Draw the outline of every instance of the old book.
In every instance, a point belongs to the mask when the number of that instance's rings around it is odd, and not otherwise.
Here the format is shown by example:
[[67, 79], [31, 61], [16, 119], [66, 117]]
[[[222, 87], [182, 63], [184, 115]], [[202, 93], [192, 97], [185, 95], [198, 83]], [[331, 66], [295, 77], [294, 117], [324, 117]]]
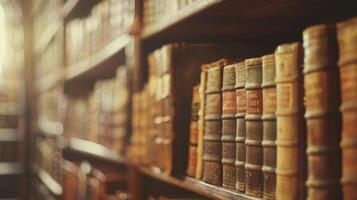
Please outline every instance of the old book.
[[213, 64], [207, 71], [206, 91], [205, 92], [206, 97], [205, 114], [205, 127], [203, 139], [203, 180], [208, 183], [216, 185], [222, 185], [222, 165], [221, 161], [222, 157], [222, 145], [221, 141], [222, 131], [222, 123], [221, 119], [222, 111], [222, 96], [221, 92], [222, 84], [222, 70], [227, 61], [221, 60]]
[[236, 184], [236, 169], [235, 167], [236, 149], [235, 139], [236, 135], [236, 121], [235, 117], [236, 111], [236, 96], [235, 85], [236, 81], [235, 74], [235, 64], [231, 64], [224, 67], [223, 71], [222, 96], [222, 135], [221, 139], [222, 143], [222, 154], [223, 180], [223, 187], [234, 189]]
[[262, 117], [263, 123], [263, 140], [262, 144], [263, 148], [263, 168], [262, 168], [264, 179], [263, 198], [269, 200], [275, 200], [276, 180], [276, 143], [275, 145], [276, 137], [276, 118], [275, 114], [276, 108], [276, 99], [275, 70], [276, 69], [275, 62], [275, 55], [273, 54], [262, 56], [262, 75], [263, 79], [262, 81], [263, 103], [263, 113]]
[[253, 58], [245, 60], [246, 70], [246, 86], [245, 84], [246, 92], [246, 138], [245, 142], [246, 148], [246, 161], [245, 166], [246, 174], [246, 187], [245, 191], [247, 195], [258, 197], [262, 197], [263, 185], [262, 165], [263, 163], [263, 150], [261, 145], [263, 136], [263, 126], [261, 117], [262, 113], [262, 91], [261, 87], [262, 81], [262, 63], [261, 58]]
[[357, 120], [357, 58], [356, 54], [357, 48], [356, 42], [357, 34], [357, 18], [353, 18], [337, 25], [338, 30], [339, 59], [338, 62], [340, 74], [341, 92], [341, 105], [340, 110], [342, 113], [342, 134], [341, 139], [342, 156], [343, 160], [342, 165], [342, 180], [341, 178], [344, 199], [348, 200], [357, 199]]
[[306, 166], [304, 151], [306, 146], [305, 142], [306, 138], [305, 130], [303, 120], [303, 107], [302, 76], [302, 48], [300, 43], [292, 43], [278, 46], [275, 53], [276, 63], [276, 76], [277, 100], [276, 116], [277, 118], [277, 167], [276, 171], [277, 175], [276, 190], [276, 198], [279, 199], [289, 200], [302, 199], [305, 197], [304, 189], [304, 185]]
[[235, 163], [236, 169], [236, 189], [242, 192], [246, 191], [245, 190], [245, 168], [246, 154], [245, 147], [246, 125], [245, 117], [246, 111], [246, 92], [245, 88], [246, 80], [246, 72], [245, 62], [239, 62], [235, 67], [236, 79], [236, 86], [235, 84], [236, 92], [236, 139], [235, 137], [236, 145], [236, 159]]
[[340, 98], [339, 85], [339, 76], [337, 64], [338, 54], [335, 25], [327, 25], [323, 24], [314, 26], [306, 29], [303, 33], [303, 42], [305, 55], [304, 60], [304, 88], [305, 94], [304, 98], [305, 110], [305, 116], [307, 127], [307, 150], [308, 160], [307, 199], [340, 199], [340, 185], [339, 180], [341, 172], [341, 161], [339, 144], [341, 127], [341, 119], [339, 111]]
[[198, 120], [199, 116], [198, 116], [200, 100], [199, 97], [199, 86], [194, 86], [193, 89], [191, 109], [190, 133], [190, 137], [189, 142], [190, 142], [189, 146], [188, 165], [187, 171], [187, 175], [194, 177], [196, 176], [197, 162], [197, 152], [198, 132]]
[[198, 120], [198, 124], [197, 153], [196, 175], [197, 180], [202, 178], [203, 170], [203, 158], [202, 160], [203, 154], [203, 145], [204, 125], [204, 118], [205, 98], [206, 83], [207, 75], [207, 70], [210, 66], [209, 64], [205, 64], [201, 66], [201, 68], [199, 90], [199, 110], [198, 114], [199, 118]]

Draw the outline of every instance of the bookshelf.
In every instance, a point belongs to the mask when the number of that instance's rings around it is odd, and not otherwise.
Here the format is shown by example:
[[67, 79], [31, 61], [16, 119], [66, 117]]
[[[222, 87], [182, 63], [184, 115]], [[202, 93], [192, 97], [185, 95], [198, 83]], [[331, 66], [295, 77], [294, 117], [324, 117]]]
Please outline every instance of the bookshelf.
[[42, 183], [53, 195], [57, 196], [57, 197], [62, 195], [63, 191], [63, 189], [61, 185], [55, 180], [44, 170], [35, 165], [32, 165], [32, 169], [33, 173], [37, 175], [38, 178]]
[[[135, 0], [135, 19], [131, 27], [120, 32], [122, 33], [95, 51], [71, 64], [61, 63], [59, 68], [41, 78], [33, 80], [32, 95], [39, 96], [55, 88], [60, 88], [64, 95], [71, 95], [77, 97], [81, 95], [76, 93], [66, 94], [66, 88], [93, 84], [97, 81], [114, 77], [118, 66], [127, 65], [133, 78], [130, 87], [130, 95], [143, 87], [144, 78], [148, 75], [147, 55], [154, 49], [170, 42], [247, 42], [258, 41], [263, 43], [278, 44], [282, 42], [301, 41], [301, 31], [308, 26], [323, 22], [326, 23], [339, 21], [357, 15], [353, 9], [341, 9], [351, 7], [356, 3], [347, 0], [343, 3], [333, 0], [326, 1], [320, 0], [308, 1], [288, 1], [270, 0], [263, 3], [261, 1], [197, 0], [190, 6], [155, 23], [146, 25], [142, 22], [143, 12], [143, 0]], [[120, 173], [129, 173], [131, 178], [128, 179], [128, 192], [133, 194], [133, 199], [140, 199], [147, 194], [141, 193], [148, 183], [147, 178], [171, 188], [178, 188], [206, 199], [212, 199], [259, 200], [236, 191], [208, 184], [200, 180], [183, 176], [173, 175], [168, 175], [151, 168], [148, 164], [140, 164], [130, 157], [122, 155], [105, 145], [74, 137], [68, 138], [65, 133], [65, 126], [59, 122], [47, 121], [39, 118], [33, 132], [39, 132], [40, 137], [55, 143], [59, 146], [64, 160], [69, 160], [79, 162], [88, 160], [95, 165], [117, 167]], [[100, 0], [68, 0], [58, 8], [59, 18], [54, 19], [54, 23], [47, 28], [35, 46], [35, 54], [41, 55], [57, 34], [61, 35], [63, 40], [61, 44], [62, 53], [66, 53], [66, 28], [66, 24], [75, 19], [86, 17], [91, 14], [91, 10]], [[34, 172], [43, 184], [56, 196], [60, 196], [65, 189], [47, 172], [38, 167]], [[0, 140], [9, 140], [14, 139], [1, 134]], [[314, 18], [315, 12], [319, 12], [319, 16]], [[78, 126], [82, 126], [82, 122], [78, 122]], [[170, 188], [164, 192], [171, 192]], [[88, 133], [77, 133], [79, 135]]]
[[130, 41], [130, 36], [126, 34], [123, 34], [118, 37], [105, 46], [97, 52], [96, 52], [91, 56], [87, 59], [81, 60], [76, 63], [70, 65], [66, 67], [65, 74], [65, 81], [67, 82], [89, 80], [95, 80], [99, 78], [103, 78], [113, 76], [117, 67], [125, 62], [124, 55], [124, 48]]

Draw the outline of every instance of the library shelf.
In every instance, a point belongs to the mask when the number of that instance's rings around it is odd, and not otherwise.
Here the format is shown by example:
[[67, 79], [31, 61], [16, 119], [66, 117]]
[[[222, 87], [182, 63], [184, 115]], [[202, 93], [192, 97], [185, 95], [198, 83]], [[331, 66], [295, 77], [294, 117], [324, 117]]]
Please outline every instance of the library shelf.
[[61, 21], [58, 17], [56, 15], [54, 21], [50, 24], [42, 34], [37, 42], [35, 43], [34, 48], [35, 55], [42, 55], [40, 54], [44, 51], [51, 41], [53, 39], [60, 29], [62, 25]]
[[0, 141], [3, 142], [9, 142], [20, 141], [21, 139], [20, 135], [19, 134], [18, 129], [12, 128], [0, 128]]
[[62, 74], [61, 71], [57, 70], [50, 72], [42, 77], [38, 79], [34, 80], [32, 89], [32, 93], [35, 95], [49, 90], [56, 87], [61, 80], [63, 80]]
[[122, 165], [124, 165], [127, 163], [125, 158], [114, 151], [100, 144], [93, 142], [77, 138], [69, 138], [65, 143], [65, 145], [63, 149], [64, 151], [68, 151], [72, 153], [74, 152], [88, 157], [105, 161]]
[[50, 121], [45, 119], [41, 119], [41, 118], [37, 121], [36, 132], [39, 134], [46, 137], [47, 136], [53, 137], [54, 136], [61, 136], [63, 133], [63, 127], [62, 123]]
[[[190, 6], [179, 11], [175, 14], [165, 17], [159, 22], [143, 26], [140, 37], [142, 41], [154, 44], [162, 42], [195, 41], [199, 42], [234, 41], [257, 41], [257, 39], [274, 41], [278, 43], [287, 39], [296, 39], [301, 37], [300, 32], [309, 25], [325, 22], [334, 22], [339, 18], [352, 15], [348, 12], [343, 12], [341, 7], [336, 7], [336, 1], [315, 0], [313, 1], [287, 1], [271, 0], [267, 1], [221, 0], [205, 0], [195, 2]], [[319, 13], [318, 17], [315, 13]]]
[[167, 183], [171, 185], [179, 187], [192, 192], [212, 199], [229, 200], [259, 200], [259, 198], [250, 197], [244, 194], [217, 186], [211, 185], [199, 180], [192, 178], [186, 177], [182, 179], [163, 174], [150, 168], [144, 167], [138, 167], [140, 172], [156, 180]]
[[23, 168], [21, 163], [19, 162], [0, 162], [0, 175], [21, 175], [23, 172]]
[[84, 81], [93, 80], [100, 78], [104, 78], [113, 77], [117, 68], [120, 64], [124, 64], [125, 58], [124, 50], [126, 45], [130, 42], [131, 37], [127, 34], [123, 34], [113, 40], [96, 52], [91, 54], [88, 58], [79, 61], [66, 67], [65, 70], [65, 83], [80, 81]]
[[223, 1], [224, 0], [208, 0], [206, 1], [196, 1], [196, 3], [193, 3], [193, 5], [186, 8], [176, 14], [171, 16], [164, 20], [158, 23], [144, 27], [142, 31], [141, 36], [142, 39], [146, 39], [151, 37], [170, 28], [179, 23], [190, 18], [191, 17], [205, 10], [210, 7], [215, 5]]
[[63, 6], [60, 11], [60, 15], [61, 15], [65, 23], [75, 18], [83, 17], [90, 14], [91, 8], [99, 2], [101, 1], [99, 0], [68, 0]]
[[63, 189], [61, 185], [49, 174], [43, 169], [34, 164], [31, 166], [33, 173], [37, 175], [39, 179], [53, 195], [60, 196], [62, 195], [63, 191]]

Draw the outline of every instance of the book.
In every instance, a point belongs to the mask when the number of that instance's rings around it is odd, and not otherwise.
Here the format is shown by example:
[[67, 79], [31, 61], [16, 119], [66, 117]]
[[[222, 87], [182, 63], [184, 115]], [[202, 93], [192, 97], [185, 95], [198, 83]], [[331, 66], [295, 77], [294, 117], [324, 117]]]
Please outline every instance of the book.
[[200, 104], [199, 91], [199, 87], [198, 85], [194, 87], [193, 86], [192, 97], [191, 112], [191, 116], [190, 120], [191, 120], [190, 124], [189, 153], [188, 158], [188, 162], [187, 175], [194, 177], [196, 176], [197, 164], [197, 156], [198, 156], [197, 152], [198, 134], [198, 123]]
[[246, 160], [245, 167], [246, 183], [245, 194], [256, 197], [261, 197], [263, 189], [263, 177], [262, 173], [263, 157], [263, 150], [261, 145], [263, 136], [263, 125], [261, 117], [262, 113], [262, 91], [261, 87], [262, 81], [262, 63], [261, 58], [253, 58], [245, 60], [246, 72], [246, 83], [245, 87], [246, 91], [246, 114], [245, 118], [246, 122], [246, 138], [245, 142], [246, 148]]
[[322, 24], [310, 27], [304, 30], [303, 35], [303, 42], [305, 55], [304, 60], [304, 88], [305, 94], [304, 98], [305, 110], [305, 116], [307, 128], [307, 148], [306, 152], [308, 159], [307, 196], [308, 199], [342, 199], [339, 180], [341, 173], [341, 158], [339, 145], [341, 129], [341, 119], [339, 109], [340, 101], [339, 76], [337, 64], [338, 54], [336, 34], [336, 29], [335, 25], [330, 25]]
[[246, 191], [245, 190], [245, 167], [244, 169], [246, 158], [245, 146], [246, 126], [245, 116], [246, 112], [246, 92], [245, 88], [246, 80], [246, 72], [245, 61], [237, 63], [235, 67], [236, 79], [236, 86], [235, 84], [236, 92], [236, 139], [235, 137], [236, 145], [236, 159], [235, 163], [236, 169], [236, 189], [242, 192]]
[[222, 165], [221, 161], [222, 157], [222, 145], [221, 141], [222, 131], [222, 123], [221, 119], [222, 111], [222, 96], [221, 92], [222, 82], [222, 70], [227, 61], [221, 60], [214, 63], [212, 63], [211, 67], [207, 71], [207, 77], [205, 95], [206, 104], [205, 105], [205, 127], [203, 139], [203, 181], [215, 185], [222, 185]]
[[199, 109], [198, 116], [199, 114], [198, 127], [198, 132], [197, 151], [196, 178], [198, 179], [202, 179], [203, 169], [203, 145], [204, 125], [204, 119], [205, 99], [206, 82], [207, 76], [207, 70], [210, 66], [210, 64], [203, 64], [201, 67], [200, 77], [199, 92], [199, 99], [200, 97], [199, 104]]
[[306, 146], [306, 136], [303, 117], [304, 110], [303, 105], [302, 71], [303, 56], [302, 47], [300, 43], [293, 43], [289, 44], [283, 44], [278, 46], [275, 52], [276, 70], [276, 76], [277, 106], [276, 110], [277, 126], [277, 138], [276, 142], [277, 146], [277, 167], [276, 171], [277, 175], [276, 180], [276, 198], [285, 200], [294, 199], [301, 199], [305, 198], [304, 183], [306, 172], [306, 158], [304, 153]]
[[275, 61], [275, 54], [270, 54], [262, 57], [262, 82], [263, 104], [263, 112], [262, 116], [263, 124], [263, 139], [262, 143], [263, 151], [263, 168], [262, 168], [264, 179], [263, 186], [263, 198], [269, 200], [275, 200], [276, 180], [276, 143], [275, 145], [276, 137], [276, 118], [275, 114], [276, 108], [276, 95], [275, 72], [276, 68]]
[[356, 125], [357, 113], [357, 91], [356, 87], [357, 83], [357, 69], [356, 54], [357, 46], [355, 42], [357, 37], [357, 18], [353, 18], [337, 24], [337, 33], [339, 52], [339, 58], [338, 62], [340, 74], [340, 79], [341, 103], [340, 110], [342, 114], [342, 130], [341, 143], [340, 145], [342, 149], [342, 176], [341, 180], [343, 191], [343, 195], [344, 199], [352, 200], [357, 198], [357, 165], [356, 161], [357, 155], [357, 135], [355, 130], [357, 129]]
[[224, 66], [223, 70], [222, 91], [222, 135], [221, 139], [222, 143], [222, 161], [223, 173], [222, 175], [223, 187], [234, 189], [236, 184], [236, 168], [235, 168], [236, 148], [235, 140], [236, 134], [236, 121], [235, 117], [236, 111], [236, 96], [235, 85], [236, 81], [235, 72], [235, 64]]

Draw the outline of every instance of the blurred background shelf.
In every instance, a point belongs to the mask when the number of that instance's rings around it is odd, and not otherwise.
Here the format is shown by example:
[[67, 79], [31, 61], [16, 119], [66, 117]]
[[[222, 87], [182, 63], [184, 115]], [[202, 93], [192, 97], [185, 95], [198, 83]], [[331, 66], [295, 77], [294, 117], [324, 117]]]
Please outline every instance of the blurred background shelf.
[[22, 139], [18, 131], [18, 129], [11, 129], [5, 128], [1, 128], [0, 131], [0, 141], [3, 142], [7, 142], [20, 141]]
[[125, 158], [121, 156], [116, 152], [100, 144], [99, 144], [89, 141], [77, 138], [70, 138], [66, 143], [65, 147], [63, 149], [65, 158], [67, 154], [67, 156], [73, 155], [71, 154], [76, 153], [83, 155], [87, 157], [106, 161], [122, 165], [127, 163]]
[[89, 15], [90, 12], [92, 7], [99, 2], [101, 1], [99, 0], [68, 0], [64, 5], [60, 11], [60, 13], [63, 18], [65, 22], [67, 22], [75, 18], [83, 17], [87, 15]]
[[63, 189], [61, 185], [54, 179], [44, 170], [40, 168], [36, 165], [32, 165], [32, 170], [35, 175], [36, 173], [38, 177], [43, 184], [49, 189], [51, 193], [57, 196], [61, 196], [63, 192]]
[[66, 83], [85, 81], [92, 81], [99, 78], [104, 78], [113, 77], [117, 68], [120, 64], [124, 64], [125, 60], [124, 48], [130, 41], [130, 36], [126, 34], [123, 34], [112, 41], [104, 47], [97, 52], [92, 55], [88, 58], [80, 61], [76, 63], [70, 65], [65, 68], [65, 79]]
[[0, 162], [0, 175], [21, 175], [23, 172], [23, 167], [22, 163], [16, 162]]

